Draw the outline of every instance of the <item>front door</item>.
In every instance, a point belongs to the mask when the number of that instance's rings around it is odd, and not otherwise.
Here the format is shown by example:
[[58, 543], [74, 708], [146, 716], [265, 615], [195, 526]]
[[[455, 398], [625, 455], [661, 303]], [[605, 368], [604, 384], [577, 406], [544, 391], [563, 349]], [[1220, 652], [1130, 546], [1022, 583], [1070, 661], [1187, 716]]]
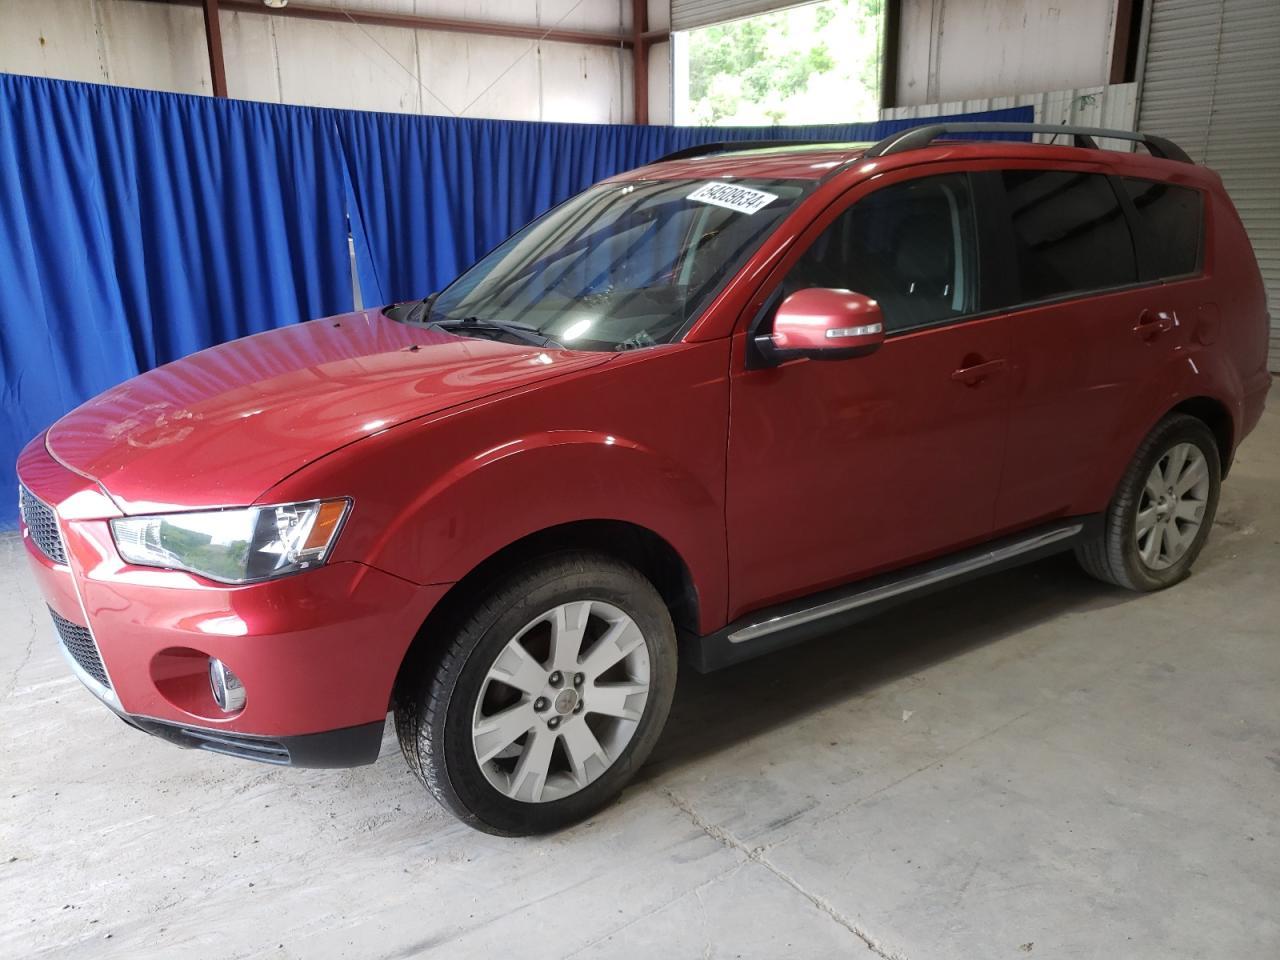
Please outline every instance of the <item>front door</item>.
[[968, 176], [952, 173], [857, 188], [807, 230], [772, 282], [781, 286], [780, 297], [807, 287], [845, 288], [874, 297], [882, 307], [887, 339], [877, 352], [864, 357], [833, 361], [798, 360], [768, 369], [748, 369], [740, 362], [732, 373], [727, 498], [731, 620], [750, 610], [983, 540], [990, 535], [1003, 458], [1009, 390], [1007, 318], [979, 317], [979, 285], [975, 220]]

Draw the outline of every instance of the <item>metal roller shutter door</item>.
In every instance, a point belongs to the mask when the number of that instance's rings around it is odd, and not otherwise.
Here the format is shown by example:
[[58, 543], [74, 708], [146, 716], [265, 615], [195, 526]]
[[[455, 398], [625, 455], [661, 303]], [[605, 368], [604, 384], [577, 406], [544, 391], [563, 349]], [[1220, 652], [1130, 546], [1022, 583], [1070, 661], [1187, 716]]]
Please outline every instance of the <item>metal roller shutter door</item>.
[[684, 30], [732, 20], [797, 5], [797, 0], [731, 0], [671, 0], [671, 29]]

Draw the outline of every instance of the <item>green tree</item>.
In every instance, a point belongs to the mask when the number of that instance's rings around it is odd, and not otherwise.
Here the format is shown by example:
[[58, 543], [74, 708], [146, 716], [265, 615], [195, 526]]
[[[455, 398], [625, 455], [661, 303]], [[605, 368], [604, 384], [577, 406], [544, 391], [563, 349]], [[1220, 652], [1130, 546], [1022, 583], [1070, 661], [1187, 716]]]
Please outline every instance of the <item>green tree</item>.
[[[689, 65], [688, 118], [697, 124], [835, 122], [873, 117], [850, 115], [849, 110], [864, 112], [878, 103], [882, 0], [826, 0], [817, 3], [693, 31], [688, 38]], [[832, 91], [839, 91], [838, 102], [831, 102]]]

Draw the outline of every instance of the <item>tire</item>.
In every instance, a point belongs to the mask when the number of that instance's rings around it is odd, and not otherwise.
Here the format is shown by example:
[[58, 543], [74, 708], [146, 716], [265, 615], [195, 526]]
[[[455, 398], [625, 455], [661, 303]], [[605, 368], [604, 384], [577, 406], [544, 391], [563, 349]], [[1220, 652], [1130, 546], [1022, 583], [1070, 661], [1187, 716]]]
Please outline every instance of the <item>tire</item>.
[[1140, 592], [1164, 589], [1186, 578], [1206, 541], [1216, 513], [1221, 483], [1220, 455], [1215, 438], [1203, 421], [1187, 415], [1174, 413], [1162, 419], [1145, 438], [1126, 471], [1097, 531], [1075, 547], [1076, 558], [1087, 573], [1104, 582]]
[[[517, 836], [551, 832], [583, 820], [612, 801], [647, 758], [660, 735], [670, 709], [677, 673], [675, 632], [668, 609], [652, 584], [635, 569], [604, 554], [581, 552], [547, 556], [516, 569], [463, 611], [435, 660], [411, 666], [402, 680], [395, 709], [395, 726], [407, 764], [438, 801], [468, 825], [491, 834]], [[577, 657], [573, 656], [574, 638], [582, 638]]]

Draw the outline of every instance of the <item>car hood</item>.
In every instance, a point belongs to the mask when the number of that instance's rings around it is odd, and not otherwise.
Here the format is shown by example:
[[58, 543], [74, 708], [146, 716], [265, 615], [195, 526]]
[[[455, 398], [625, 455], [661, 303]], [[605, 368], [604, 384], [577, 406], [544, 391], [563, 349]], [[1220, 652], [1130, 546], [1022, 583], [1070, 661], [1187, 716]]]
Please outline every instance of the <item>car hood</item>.
[[457, 336], [443, 331], [398, 323], [373, 310], [293, 325], [218, 346], [148, 372], [103, 393], [62, 418], [48, 432], [45, 442], [51, 454], [67, 467], [99, 483], [126, 513], [249, 504], [289, 474], [334, 450], [405, 421], [607, 361], [612, 354], [547, 349]]

